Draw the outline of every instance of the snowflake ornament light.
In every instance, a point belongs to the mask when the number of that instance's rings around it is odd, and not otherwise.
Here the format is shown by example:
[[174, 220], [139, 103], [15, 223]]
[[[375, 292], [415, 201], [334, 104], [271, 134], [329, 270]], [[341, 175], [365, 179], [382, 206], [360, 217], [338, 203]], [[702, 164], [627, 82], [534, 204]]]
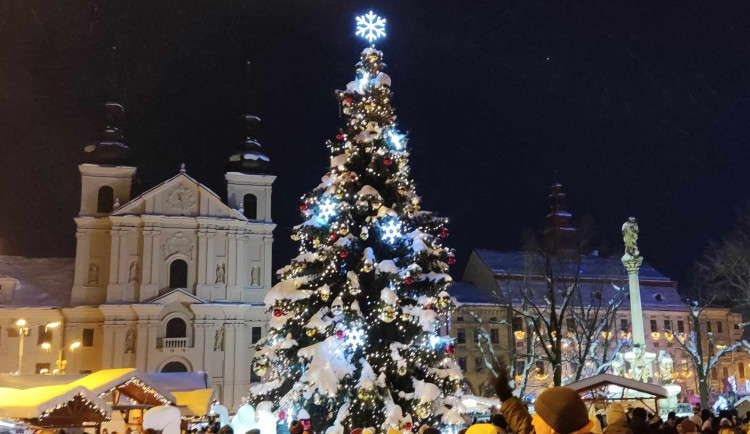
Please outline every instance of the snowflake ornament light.
[[376, 40], [386, 36], [385, 27], [386, 19], [375, 14], [370, 10], [367, 14], [356, 17], [356, 36], [359, 36], [365, 39], [370, 43]]
[[325, 222], [327, 222], [331, 217], [335, 215], [336, 209], [336, 204], [330, 198], [326, 198], [323, 202], [320, 203], [319, 208], [319, 218]]
[[364, 345], [364, 337], [365, 333], [363, 329], [359, 328], [355, 328], [346, 331], [346, 339], [345, 344], [353, 350], [357, 349], [356, 348]]
[[402, 225], [400, 221], [396, 219], [392, 219], [385, 224], [381, 226], [382, 234], [381, 239], [386, 240], [390, 243], [393, 244], [396, 239], [401, 237], [401, 227]]

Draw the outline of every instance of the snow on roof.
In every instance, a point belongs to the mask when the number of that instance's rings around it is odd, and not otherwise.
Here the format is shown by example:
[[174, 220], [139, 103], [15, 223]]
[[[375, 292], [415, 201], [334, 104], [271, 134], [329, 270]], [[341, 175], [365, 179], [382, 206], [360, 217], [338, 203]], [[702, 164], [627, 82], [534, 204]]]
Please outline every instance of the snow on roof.
[[0, 273], [18, 280], [12, 299], [11, 306], [69, 306], [73, 283], [74, 266], [75, 258], [29, 258], [18, 256], [10, 256], [0, 255]]
[[79, 395], [101, 409], [107, 416], [111, 416], [111, 407], [90, 390], [82, 386], [77, 386], [70, 384], [44, 386], [26, 389], [0, 388], [0, 417], [19, 419], [34, 419], [46, 412], [73, 401]]
[[[496, 274], [521, 275], [525, 274], [528, 256], [526, 252], [516, 251], [499, 251], [484, 249], [475, 249], [474, 253]], [[581, 270], [580, 277], [594, 279], [621, 277], [627, 280], [627, 273], [620, 259], [603, 257], [592, 255], [586, 255], [581, 258]], [[644, 261], [639, 271], [639, 276], [641, 283], [648, 282], [673, 282], [668, 277], [662, 274]]]

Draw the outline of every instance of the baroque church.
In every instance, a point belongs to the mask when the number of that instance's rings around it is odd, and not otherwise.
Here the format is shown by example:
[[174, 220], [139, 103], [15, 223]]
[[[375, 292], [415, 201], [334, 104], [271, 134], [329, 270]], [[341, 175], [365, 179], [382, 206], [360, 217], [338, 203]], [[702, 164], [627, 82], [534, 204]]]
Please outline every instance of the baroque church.
[[[124, 110], [120, 104], [109, 102], [104, 105], [107, 122], [100, 141], [85, 147], [83, 163], [78, 166], [81, 178], [80, 212], [76, 218], [76, 259], [44, 258], [40, 259], [0, 256], [0, 372], [27, 374], [53, 373], [86, 374], [100, 369], [133, 367], [144, 372], [205, 372], [220, 401], [230, 409], [238, 407], [253, 381], [259, 381], [251, 371], [253, 346], [266, 332], [268, 322], [263, 301], [272, 281], [271, 261], [274, 224], [271, 217], [271, 192], [275, 176], [269, 174], [269, 160], [254, 137], [261, 119], [251, 115], [243, 116], [246, 133], [239, 150], [228, 158], [226, 175], [226, 201], [189, 175], [183, 166], [176, 175], [136, 197], [131, 190], [137, 171], [117, 124]], [[19, 320], [26, 321], [26, 331], [16, 326]]]

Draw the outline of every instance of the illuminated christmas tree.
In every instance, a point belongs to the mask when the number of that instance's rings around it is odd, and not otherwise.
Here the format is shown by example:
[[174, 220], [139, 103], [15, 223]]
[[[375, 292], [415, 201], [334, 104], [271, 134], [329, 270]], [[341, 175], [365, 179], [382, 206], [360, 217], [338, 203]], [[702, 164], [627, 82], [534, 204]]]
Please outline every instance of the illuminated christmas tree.
[[[356, 67], [356, 79], [336, 93], [345, 123], [337, 136], [326, 143], [331, 152], [330, 167], [319, 185], [302, 197], [300, 208], [304, 222], [294, 228], [293, 239], [300, 242], [300, 254], [278, 272], [281, 281], [270, 290], [264, 302], [272, 314], [268, 336], [258, 344], [252, 369], [265, 380], [251, 388], [251, 403], [273, 409], [281, 424], [308, 417], [313, 431], [346, 433], [355, 428], [373, 428], [380, 433], [392, 429], [408, 431], [423, 425], [454, 427], [462, 423], [460, 402], [455, 396], [464, 380], [452, 356], [453, 347], [449, 338], [440, 336], [438, 331], [455, 305], [446, 291], [451, 282], [447, 266], [455, 261], [453, 251], [441, 244], [448, 235], [447, 220], [421, 210], [409, 169], [406, 137], [396, 129], [390, 78], [384, 73], [383, 55], [373, 46], [364, 50]], [[370, 42], [383, 34], [383, 20], [371, 13], [358, 19], [358, 33]]]

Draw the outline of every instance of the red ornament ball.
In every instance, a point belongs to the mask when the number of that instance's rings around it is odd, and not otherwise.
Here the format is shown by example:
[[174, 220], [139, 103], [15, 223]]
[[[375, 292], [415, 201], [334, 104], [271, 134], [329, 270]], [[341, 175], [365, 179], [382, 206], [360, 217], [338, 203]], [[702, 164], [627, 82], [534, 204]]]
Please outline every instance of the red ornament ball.
[[287, 417], [287, 415], [286, 411], [282, 410], [278, 412], [278, 415], [280, 420], [284, 421]]
[[336, 136], [337, 141], [338, 140], [342, 140], [344, 136], [342, 133], [338, 133]]
[[343, 100], [347, 103], [352, 103], [353, 99], [352, 97], [347, 97]]
[[388, 166], [392, 165], [392, 160], [388, 157], [384, 157], [383, 162], [384, 165]]
[[348, 256], [348, 252], [347, 251], [344, 251], [340, 252], [340, 257], [342, 258], [346, 258]]
[[433, 310], [433, 306], [431, 305], [425, 305], [423, 308], [423, 310]]
[[338, 234], [336, 233], [332, 233], [329, 238], [331, 242], [335, 242], [338, 238]]
[[346, 335], [345, 331], [343, 330], [340, 330], [336, 331], [336, 337], [339, 339], [344, 339]]
[[306, 211], [309, 207], [310, 206], [306, 203], [304, 203], [300, 205], [300, 210], [302, 211]]
[[439, 236], [442, 238], [447, 238], [449, 235], [449, 231], [445, 228], [440, 231]]
[[410, 422], [408, 422], [403, 425], [403, 430], [407, 430], [407, 431], [412, 429], [413, 428], [413, 424]]
[[446, 353], [449, 355], [453, 355], [455, 350], [454, 346], [451, 344], [446, 347]]
[[275, 317], [279, 317], [282, 316], [284, 312], [283, 311], [281, 308], [276, 308], [273, 310], [273, 314]]
[[414, 281], [413, 280], [411, 277], [406, 277], [404, 281], [405, 284], [408, 285], [412, 285]]
[[451, 265], [455, 264], [456, 260], [455, 256], [451, 256], [453, 255], [449, 256], [448, 255], [447, 262], [450, 266]]
[[305, 419], [300, 421], [303, 427], [303, 429], [308, 430], [311, 428], [311, 423], [310, 419]]

